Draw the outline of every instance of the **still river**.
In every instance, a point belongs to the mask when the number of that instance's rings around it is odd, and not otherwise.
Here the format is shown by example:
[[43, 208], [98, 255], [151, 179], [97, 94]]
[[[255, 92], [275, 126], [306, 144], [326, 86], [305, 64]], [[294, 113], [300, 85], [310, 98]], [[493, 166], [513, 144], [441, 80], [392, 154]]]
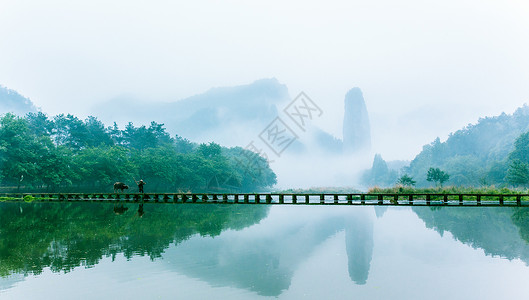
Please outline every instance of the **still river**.
[[140, 210], [138, 205], [127, 204], [123, 207], [110, 204], [78, 203], [0, 203], [0, 299], [261, 299], [268, 298], [291, 299], [527, 299], [529, 295], [529, 209], [508, 207], [449, 207], [433, 209], [428, 207], [291, 206], [287, 205], [147, 204]]

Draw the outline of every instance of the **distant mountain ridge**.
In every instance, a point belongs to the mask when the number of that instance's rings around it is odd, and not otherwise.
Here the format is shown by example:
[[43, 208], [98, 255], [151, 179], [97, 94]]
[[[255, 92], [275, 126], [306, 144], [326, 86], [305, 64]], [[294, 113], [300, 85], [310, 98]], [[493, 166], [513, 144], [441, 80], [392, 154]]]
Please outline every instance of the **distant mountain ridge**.
[[[261, 132], [277, 117], [286, 117], [282, 111], [292, 100], [289, 94], [287, 86], [281, 83], [275, 78], [257, 80], [252, 83], [238, 86], [213, 88], [203, 93], [180, 100], [166, 103], [156, 103], [148, 104], [126, 98], [114, 99], [94, 109], [93, 114], [107, 124], [116, 121], [122, 124], [134, 119], [134, 123], [147, 124], [154, 120], [165, 125], [169, 132], [176, 134], [197, 142], [208, 142], [213, 141], [229, 146], [245, 146], [253, 140], [258, 140]], [[346, 152], [350, 154], [370, 148], [370, 129], [366, 106], [360, 88], [353, 88], [347, 95], [345, 100], [346, 108], [344, 119], [344, 132], [346, 136], [347, 145], [354, 150]], [[302, 139], [296, 140], [287, 150], [295, 153], [308, 152], [322, 152], [328, 154], [342, 154], [344, 142], [319, 128], [312, 127]]]
[[14, 113], [18, 115], [23, 115], [30, 112], [35, 112], [38, 110], [35, 106], [30, 99], [23, 96], [16, 91], [0, 85], [0, 114], [4, 114], [9, 112]]
[[424, 146], [422, 151], [412, 160], [409, 167], [403, 170], [413, 176], [419, 186], [431, 185], [426, 180], [427, 170], [431, 167], [438, 167], [450, 173], [450, 179], [446, 184], [474, 186], [494, 184], [499, 185], [505, 183], [504, 179], [508, 168], [508, 156], [513, 149], [515, 140], [522, 134], [529, 131], [529, 106], [525, 104], [510, 115], [503, 113], [499, 116], [482, 118], [475, 124], [470, 124], [464, 128], [451, 134], [445, 142], [441, 142], [438, 138], [430, 144]]
[[[267, 123], [272, 121], [271, 117], [279, 115], [276, 106], [282, 102], [287, 103], [290, 98], [287, 87], [279, 83], [276, 78], [258, 80], [250, 84], [232, 87], [223, 87], [213, 88], [204, 93], [173, 102], [148, 104], [126, 99], [115, 99], [94, 109], [94, 114], [100, 118], [106, 123], [116, 121], [120, 122], [133, 120], [139, 123], [148, 123], [154, 120], [164, 124], [169, 131], [193, 140], [203, 142], [212, 141], [215, 137], [217, 142], [234, 145], [236, 137], [247, 136], [251, 134], [257, 136]], [[228, 138], [217, 140], [222, 136], [228, 134]], [[240, 128], [241, 123], [245, 128]]]

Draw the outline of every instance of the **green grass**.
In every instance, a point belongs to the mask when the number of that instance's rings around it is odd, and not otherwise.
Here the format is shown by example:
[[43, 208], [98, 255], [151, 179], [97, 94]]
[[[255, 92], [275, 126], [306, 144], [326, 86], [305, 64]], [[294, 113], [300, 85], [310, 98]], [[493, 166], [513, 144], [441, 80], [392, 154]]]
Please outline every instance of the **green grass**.
[[397, 187], [385, 188], [373, 187], [368, 190], [368, 193], [382, 193], [405, 194], [411, 194], [415, 193], [424, 194], [525, 194], [529, 193], [529, 190], [525, 189], [517, 189], [501, 188], [497, 188], [493, 186], [477, 188], [471, 187], [460, 187], [452, 186], [432, 188], [417, 188], [413, 187], [395, 186]]

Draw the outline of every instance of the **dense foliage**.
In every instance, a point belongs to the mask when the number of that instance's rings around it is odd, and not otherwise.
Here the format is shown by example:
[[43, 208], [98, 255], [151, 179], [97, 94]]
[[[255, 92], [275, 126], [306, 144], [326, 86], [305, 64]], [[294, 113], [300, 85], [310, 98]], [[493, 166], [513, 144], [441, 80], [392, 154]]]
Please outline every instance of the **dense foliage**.
[[529, 128], [529, 106], [524, 106], [511, 115], [503, 114], [499, 116], [480, 119], [477, 124], [471, 125], [450, 135], [444, 143], [437, 139], [432, 143], [423, 147], [422, 152], [417, 155], [405, 172], [414, 178], [419, 186], [427, 186], [426, 175], [429, 168], [439, 168], [451, 176], [446, 184], [461, 186], [477, 186], [486, 185], [509, 186], [519, 186], [518, 182], [514, 182], [506, 175], [514, 159], [519, 159], [525, 163], [529, 163], [529, 140], [527, 132]]
[[7, 114], [0, 118], [0, 179], [4, 190], [11, 189], [58, 191], [112, 191], [113, 182], [121, 181], [132, 185], [141, 178], [147, 182], [146, 191], [183, 191], [230, 190], [247, 191], [260, 189], [276, 184], [276, 177], [265, 159], [250, 151], [240, 148], [226, 148], [214, 143], [197, 145], [179, 136], [171, 137], [166, 131], [162, 124], [153, 122], [148, 126], [135, 127], [131, 122], [122, 130], [115, 124], [107, 128], [97, 118], [89, 117], [83, 121], [72, 115], [58, 115], [52, 118], [40, 113], [30, 113], [23, 117]]
[[[406, 175], [414, 181], [418, 187], [426, 187], [444, 183], [455, 186], [478, 187], [478, 186], [523, 187], [529, 185], [529, 106], [526, 105], [516, 110], [512, 115], [503, 114], [499, 116], [483, 118], [476, 124], [470, 125], [451, 134], [444, 143], [438, 138], [430, 144], [424, 146], [422, 151], [416, 156], [409, 166], [400, 170], [400, 176]], [[388, 187], [397, 184], [398, 177], [393, 174], [394, 170], [388, 169], [379, 155], [375, 157], [372, 169], [367, 171], [364, 175], [364, 184], [369, 187], [375, 186]], [[438, 173], [433, 174], [432, 169]]]

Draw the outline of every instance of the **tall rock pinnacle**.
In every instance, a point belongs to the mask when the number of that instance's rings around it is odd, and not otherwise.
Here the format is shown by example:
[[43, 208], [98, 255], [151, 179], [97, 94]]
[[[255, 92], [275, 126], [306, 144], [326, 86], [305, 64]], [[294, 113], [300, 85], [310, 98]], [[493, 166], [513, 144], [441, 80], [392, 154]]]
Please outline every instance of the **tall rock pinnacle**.
[[346, 94], [344, 102], [345, 102], [345, 111], [343, 125], [343, 150], [345, 154], [349, 154], [367, 151], [369, 151], [371, 147], [370, 124], [367, 109], [364, 100], [362, 92], [359, 88], [353, 88]]

